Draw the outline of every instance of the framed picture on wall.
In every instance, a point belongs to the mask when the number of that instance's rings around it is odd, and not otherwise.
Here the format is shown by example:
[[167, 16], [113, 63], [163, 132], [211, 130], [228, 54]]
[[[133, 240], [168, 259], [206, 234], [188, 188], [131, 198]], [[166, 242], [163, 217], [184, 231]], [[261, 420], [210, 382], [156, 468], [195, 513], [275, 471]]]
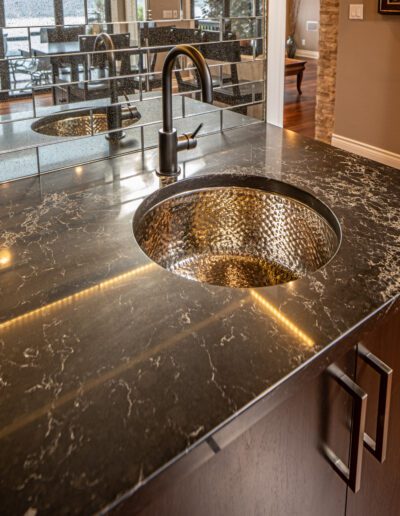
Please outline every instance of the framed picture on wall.
[[386, 14], [400, 14], [400, 0], [379, 0], [379, 13]]

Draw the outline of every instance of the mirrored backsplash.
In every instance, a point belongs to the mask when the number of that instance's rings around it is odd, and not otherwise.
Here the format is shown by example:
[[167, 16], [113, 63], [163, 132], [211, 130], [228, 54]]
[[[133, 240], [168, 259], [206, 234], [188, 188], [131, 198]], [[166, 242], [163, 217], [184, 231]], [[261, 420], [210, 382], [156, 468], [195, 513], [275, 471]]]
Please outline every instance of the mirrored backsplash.
[[[265, 119], [265, 0], [40, 0], [0, 0], [0, 182], [62, 169], [156, 147], [158, 142], [158, 130], [161, 126], [161, 71], [166, 52], [177, 44], [192, 44], [200, 50], [207, 60], [213, 77], [214, 101], [212, 105], [202, 103], [197, 73], [189, 59], [181, 58], [177, 61], [173, 76], [175, 126], [179, 131], [190, 132], [203, 122], [202, 135], [260, 122]], [[110, 121], [110, 105], [118, 108], [118, 125]], [[98, 37], [102, 32], [109, 35], [107, 47], [104, 37]]]

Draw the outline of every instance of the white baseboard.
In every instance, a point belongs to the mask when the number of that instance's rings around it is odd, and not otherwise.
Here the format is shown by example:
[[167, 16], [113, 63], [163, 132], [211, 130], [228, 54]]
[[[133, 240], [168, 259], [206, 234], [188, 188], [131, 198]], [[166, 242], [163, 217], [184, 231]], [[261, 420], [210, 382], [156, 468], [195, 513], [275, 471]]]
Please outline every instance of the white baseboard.
[[344, 150], [348, 151], [381, 163], [395, 168], [400, 169], [400, 155], [377, 147], [336, 134], [333, 134], [332, 139], [332, 145]]
[[302, 57], [310, 59], [319, 59], [319, 53], [318, 51], [314, 51], [302, 49], [297, 49], [295, 58], [296, 57]]

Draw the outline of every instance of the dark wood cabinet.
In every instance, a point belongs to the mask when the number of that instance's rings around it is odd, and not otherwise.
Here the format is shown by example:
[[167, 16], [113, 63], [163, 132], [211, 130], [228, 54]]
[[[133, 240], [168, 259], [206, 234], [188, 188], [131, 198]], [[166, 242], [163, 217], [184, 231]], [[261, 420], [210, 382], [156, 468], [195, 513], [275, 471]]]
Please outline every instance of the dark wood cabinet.
[[[133, 497], [117, 508], [117, 514], [139, 514], [143, 516], [242, 516], [246, 515], [285, 516], [398, 516], [400, 512], [400, 303], [397, 303], [362, 326], [342, 347], [342, 357], [337, 350], [334, 364], [326, 357], [326, 370], [306, 381], [299, 382], [298, 390], [248, 429], [225, 445], [218, 447], [218, 434], [215, 435], [214, 457], [186, 475], [176, 475], [172, 486], [161, 492], [154, 488], [144, 504]], [[393, 369], [390, 407], [386, 459], [382, 464], [364, 445], [364, 419], [366, 433], [373, 439], [377, 439], [378, 404], [380, 397], [380, 374], [360, 354], [364, 348]], [[346, 478], [346, 468], [352, 464], [352, 471], [361, 472], [354, 485], [360, 484], [358, 492], [352, 491]]]
[[[369, 351], [393, 370], [392, 387], [390, 407], [388, 412], [389, 418], [386, 460], [381, 464], [374, 455], [365, 448], [360, 491], [356, 494], [349, 491], [348, 495], [347, 510], [347, 516], [398, 516], [400, 512], [400, 310], [393, 307], [382, 319], [365, 331], [360, 340]], [[356, 370], [356, 382], [368, 393], [368, 405], [366, 423], [366, 433], [374, 439], [376, 439], [379, 394], [380, 388], [380, 377], [378, 373], [358, 356]]]
[[[347, 462], [350, 444], [352, 404], [351, 398], [329, 374], [321, 374], [317, 381], [313, 381], [273, 411], [225, 448], [217, 453], [215, 457], [157, 499], [139, 514], [143, 516], [157, 515], [170, 516], [227, 516], [259, 515], [336, 516], [345, 513], [347, 485], [331, 466], [324, 452], [325, 444], [329, 446], [343, 461]], [[355, 353], [353, 349], [337, 363], [346, 374], [353, 376], [355, 368]]]

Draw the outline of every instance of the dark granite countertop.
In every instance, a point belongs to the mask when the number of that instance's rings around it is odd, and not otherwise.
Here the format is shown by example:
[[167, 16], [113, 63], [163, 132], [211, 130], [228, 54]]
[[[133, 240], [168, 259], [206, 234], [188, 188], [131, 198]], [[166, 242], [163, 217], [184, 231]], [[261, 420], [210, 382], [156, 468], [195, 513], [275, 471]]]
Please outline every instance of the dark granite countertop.
[[259, 125], [202, 138], [198, 149], [182, 156], [186, 176], [219, 172], [260, 174], [297, 185], [325, 201], [339, 217], [344, 237], [338, 254], [326, 267], [297, 281], [283, 285], [258, 289], [231, 289], [200, 284], [176, 276], [151, 263], [136, 244], [132, 232], [132, 215], [143, 197], [159, 186], [153, 170], [157, 153], [135, 154], [73, 170], [0, 185], [0, 496], [3, 514], [64, 514], [96, 512], [143, 485], [147, 479], [203, 441], [215, 429], [229, 422], [254, 402], [268, 396], [272, 389], [319, 357], [331, 345], [339, 346], [341, 338], [373, 313], [397, 299], [400, 289], [400, 172], [274, 127]]

